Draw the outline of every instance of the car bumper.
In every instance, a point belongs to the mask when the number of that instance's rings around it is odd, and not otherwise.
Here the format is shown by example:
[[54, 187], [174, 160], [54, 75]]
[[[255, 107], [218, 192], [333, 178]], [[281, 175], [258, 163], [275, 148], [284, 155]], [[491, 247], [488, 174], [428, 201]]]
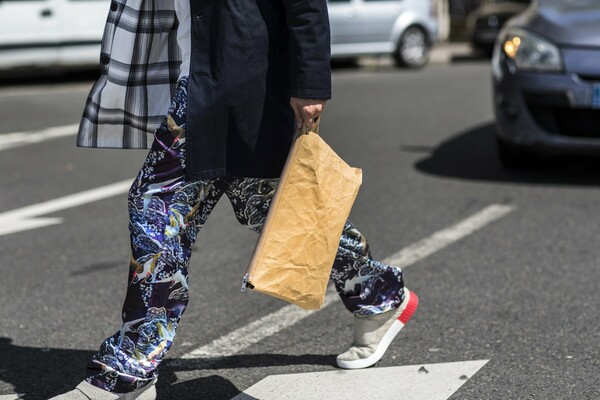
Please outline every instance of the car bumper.
[[502, 78], [494, 77], [494, 108], [496, 119], [496, 130], [499, 138], [508, 143], [530, 147], [545, 152], [600, 154], [600, 66], [597, 77], [570, 72], [559, 73], [511, 72], [506, 64], [499, 65], [502, 71]]

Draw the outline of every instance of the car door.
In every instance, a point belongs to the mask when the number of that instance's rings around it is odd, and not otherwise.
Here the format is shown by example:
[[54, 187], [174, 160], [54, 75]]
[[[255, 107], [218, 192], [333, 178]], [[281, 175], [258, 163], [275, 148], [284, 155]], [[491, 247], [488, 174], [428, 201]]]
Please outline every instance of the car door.
[[394, 25], [398, 17], [406, 6], [409, 0], [358, 0], [357, 5], [357, 24], [360, 28], [361, 40], [366, 43], [381, 43], [390, 42], [391, 34]]
[[56, 0], [0, 0], [0, 68], [12, 68], [27, 65], [45, 66], [55, 64], [57, 57], [57, 33], [58, 21], [56, 17]]
[[328, 7], [331, 29], [332, 52], [335, 53], [336, 48], [342, 45], [354, 43], [357, 39], [356, 36], [356, 0], [328, 0]]
[[111, 4], [111, 0], [56, 0], [60, 3], [58, 19], [60, 23], [58, 34], [61, 45], [58, 56], [60, 65], [66, 66], [75, 65], [97, 65], [100, 55], [100, 45], [107, 17]]

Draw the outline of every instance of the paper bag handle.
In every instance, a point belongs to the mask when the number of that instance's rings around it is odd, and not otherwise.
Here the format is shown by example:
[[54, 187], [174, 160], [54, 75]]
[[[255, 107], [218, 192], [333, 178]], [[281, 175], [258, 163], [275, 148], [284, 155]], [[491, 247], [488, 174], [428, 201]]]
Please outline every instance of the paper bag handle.
[[309, 128], [308, 125], [304, 124], [303, 125], [297, 132], [295, 136], [296, 137], [312, 132], [318, 134], [319, 134], [320, 122], [321, 118], [320, 116], [316, 118], [315, 117], [313, 128]]

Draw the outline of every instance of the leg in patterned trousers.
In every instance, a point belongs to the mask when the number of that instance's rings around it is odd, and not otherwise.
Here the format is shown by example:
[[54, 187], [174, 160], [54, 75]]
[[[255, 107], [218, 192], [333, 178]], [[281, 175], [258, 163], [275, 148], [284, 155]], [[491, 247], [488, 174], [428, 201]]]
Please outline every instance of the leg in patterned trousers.
[[[186, 80], [179, 82], [175, 97], [166, 119], [156, 133], [152, 148], [130, 191], [129, 206], [132, 255], [127, 292], [122, 314], [123, 324], [119, 331], [105, 341], [88, 366], [86, 382], [110, 392], [125, 393], [141, 388], [154, 381], [158, 375], [157, 368], [172, 344], [179, 322], [188, 302], [188, 272], [192, 246], [200, 229], [223, 194], [227, 194], [239, 222], [258, 232], [261, 230], [277, 183], [277, 179], [239, 178], [226, 178], [188, 182], [185, 176], [185, 144]], [[357, 315], [377, 315], [398, 308], [404, 298], [404, 286], [400, 269], [382, 264], [372, 258], [365, 239], [349, 221], [344, 229], [331, 277], [347, 309]]]

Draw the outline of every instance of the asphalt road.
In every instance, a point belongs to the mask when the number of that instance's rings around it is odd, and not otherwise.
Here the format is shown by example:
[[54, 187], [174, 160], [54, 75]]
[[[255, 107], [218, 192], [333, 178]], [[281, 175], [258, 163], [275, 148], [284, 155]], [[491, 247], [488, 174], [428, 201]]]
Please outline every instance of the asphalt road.
[[[376, 257], [384, 258], [494, 204], [511, 206], [512, 212], [406, 268], [406, 283], [422, 299], [419, 310], [376, 368], [480, 360], [490, 360], [450, 398], [455, 399], [596, 399], [600, 397], [599, 263], [600, 257], [600, 163], [593, 160], [558, 160], [534, 171], [504, 172], [494, 154], [489, 67], [485, 62], [465, 62], [451, 65], [433, 65], [420, 72], [384, 70], [335, 70], [335, 98], [327, 107], [321, 127], [323, 136], [350, 164], [364, 168], [364, 184], [350, 218], [369, 239]], [[0, 396], [23, 392], [26, 399], [45, 399], [74, 387], [82, 378], [85, 365], [101, 341], [119, 327], [120, 309], [125, 293], [129, 251], [125, 194], [43, 215], [62, 219], [62, 223], [0, 236]], [[192, 297], [170, 357], [163, 364], [158, 389], [160, 399], [229, 399], [270, 375], [335, 370], [335, 355], [344, 350], [351, 339], [351, 319], [338, 302], [260, 341], [237, 354], [212, 360], [176, 360], [188, 353], [283, 307], [284, 303], [256, 293], [240, 293], [241, 278], [257, 236], [239, 227], [226, 200], [215, 209], [196, 245], [191, 274]], [[73, 135], [0, 151], [0, 215], [16, 209], [133, 178], [146, 155], [141, 151], [75, 149]], [[0, 143], [5, 134], [77, 123], [91, 81], [49, 83], [39, 82], [0, 86]]]

